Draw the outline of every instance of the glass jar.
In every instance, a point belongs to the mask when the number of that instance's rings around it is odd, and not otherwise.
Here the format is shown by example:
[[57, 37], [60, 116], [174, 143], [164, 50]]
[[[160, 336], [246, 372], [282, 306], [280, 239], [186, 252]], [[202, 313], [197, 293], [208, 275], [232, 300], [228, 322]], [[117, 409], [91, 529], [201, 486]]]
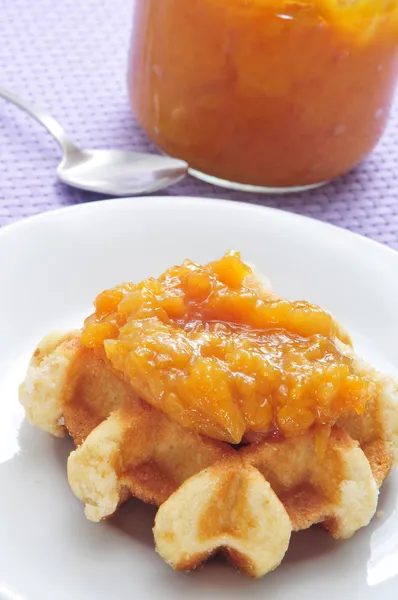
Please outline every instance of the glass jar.
[[129, 92], [134, 113], [145, 131], [164, 153], [187, 160], [195, 176], [228, 187], [266, 191], [287, 191], [314, 187], [348, 172], [373, 149], [383, 132], [390, 110], [398, 74], [398, 1], [394, 0], [136, 0], [129, 67]]

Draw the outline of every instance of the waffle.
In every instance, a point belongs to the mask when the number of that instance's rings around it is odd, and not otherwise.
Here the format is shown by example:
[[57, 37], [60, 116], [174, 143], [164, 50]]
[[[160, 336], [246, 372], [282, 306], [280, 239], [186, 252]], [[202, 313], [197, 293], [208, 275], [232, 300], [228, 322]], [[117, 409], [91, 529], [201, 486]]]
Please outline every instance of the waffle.
[[336, 538], [347, 539], [370, 521], [376, 510], [379, 489], [398, 454], [398, 385], [392, 379], [377, 373], [368, 365], [356, 358], [356, 369], [377, 381], [380, 391], [376, 401], [367, 407], [365, 414], [343, 418], [333, 426], [324, 448], [318, 449], [312, 432], [289, 439], [261, 441], [238, 447], [190, 431], [138, 397], [122, 373], [112, 368], [102, 349], [89, 349], [81, 344], [79, 331], [66, 334], [54, 334], [41, 342], [33, 355], [26, 378], [20, 389], [20, 400], [31, 423], [59, 437], [70, 434], [77, 446], [68, 459], [68, 478], [73, 491], [85, 504], [86, 517], [95, 522], [109, 517], [131, 496], [160, 507], [155, 520], [154, 534], [157, 551], [174, 569], [191, 571], [217, 552], [223, 552], [233, 565], [249, 577], [260, 577], [278, 566], [286, 553], [292, 533], [319, 523]]

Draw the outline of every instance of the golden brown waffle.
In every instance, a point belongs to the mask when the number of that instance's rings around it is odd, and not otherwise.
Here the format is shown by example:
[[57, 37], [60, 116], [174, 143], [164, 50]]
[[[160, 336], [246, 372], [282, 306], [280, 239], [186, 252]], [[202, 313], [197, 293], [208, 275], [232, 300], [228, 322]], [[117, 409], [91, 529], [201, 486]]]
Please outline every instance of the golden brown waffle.
[[46, 338], [35, 352], [25, 381], [20, 387], [20, 399], [31, 422], [57, 436], [72, 435], [77, 447], [68, 460], [68, 478], [74, 493], [85, 503], [87, 518], [97, 521], [110, 516], [131, 496], [159, 506], [154, 529], [155, 543], [159, 553], [174, 569], [193, 569], [216, 552], [223, 551], [234, 565], [247, 575], [259, 577], [278, 566], [286, 552], [292, 532], [320, 523], [337, 538], [347, 538], [369, 522], [376, 510], [378, 489], [389, 471], [398, 446], [398, 386], [392, 379], [380, 375], [358, 360], [356, 368], [372, 375], [380, 387], [377, 405], [369, 406], [365, 414], [342, 421], [332, 429], [326, 449], [317, 452], [313, 433], [282, 441], [252, 443], [238, 450], [224, 442], [215, 441], [184, 428], [138, 398], [122, 375], [111, 367], [102, 351], [86, 349], [81, 345], [78, 332]]

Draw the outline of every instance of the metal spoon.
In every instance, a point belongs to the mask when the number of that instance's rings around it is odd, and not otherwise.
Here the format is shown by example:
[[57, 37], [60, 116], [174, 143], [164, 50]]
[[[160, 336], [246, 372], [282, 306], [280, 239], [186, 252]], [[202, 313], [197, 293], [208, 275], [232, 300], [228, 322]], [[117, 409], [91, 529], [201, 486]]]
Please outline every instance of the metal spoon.
[[168, 157], [153, 154], [116, 150], [81, 150], [68, 139], [63, 129], [54, 119], [39, 108], [27, 103], [8, 90], [0, 87], [0, 96], [11, 102], [25, 111], [45, 127], [57, 141], [63, 152], [63, 158], [57, 169], [57, 173], [60, 180], [69, 185], [80, 189], [117, 196], [127, 196], [154, 192], [171, 185], [182, 179], [187, 174], [188, 166], [184, 161]]

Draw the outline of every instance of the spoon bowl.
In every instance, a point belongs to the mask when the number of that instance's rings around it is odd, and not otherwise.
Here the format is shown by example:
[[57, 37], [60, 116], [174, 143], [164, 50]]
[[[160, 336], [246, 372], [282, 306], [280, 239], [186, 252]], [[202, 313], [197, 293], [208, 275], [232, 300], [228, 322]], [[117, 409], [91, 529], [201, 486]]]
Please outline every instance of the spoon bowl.
[[188, 166], [184, 161], [159, 155], [117, 150], [81, 150], [77, 149], [73, 151], [68, 151], [57, 169], [57, 173], [60, 180], [67, 184], [84, 190], [119, 196], [130, 196], [133, 189], [135, 194], [152, 193], [169, 186], [185, 177]]

